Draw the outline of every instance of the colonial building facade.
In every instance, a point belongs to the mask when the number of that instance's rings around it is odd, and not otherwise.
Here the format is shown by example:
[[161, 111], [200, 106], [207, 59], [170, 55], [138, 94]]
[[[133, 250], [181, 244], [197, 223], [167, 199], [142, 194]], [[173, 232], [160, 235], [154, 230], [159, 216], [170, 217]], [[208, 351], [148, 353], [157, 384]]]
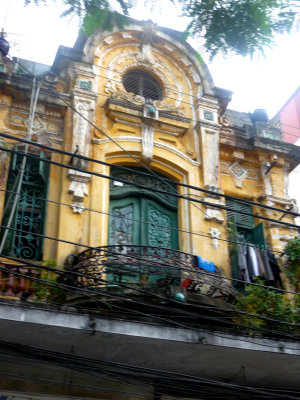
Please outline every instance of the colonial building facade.
[[[300, 162], [299, 148], [281, 140], [281, 131], [269, 125], [263, 113], [258, 109], [251, 115], [227, 109], [232, 92], [214, 86], [212, 78], [200, 55], [183, 40], [180, 32], [158, 27], [151, 22], [132, 22], [123, 28], [104, 33], [100, 28], [89, 37], [80, 37], [73, 48], [60, 47], [52, 67], [1, 56], [0, 124], [1, 154], [0, 188], [2, 265], [2, 294], [5, 299], [19, 299], [26, 290], [33, 297], [35, 288], [22, 274], [35, 278], [37, 274], [33, 264], [42, 260], [53, 260], [58, 268], [83, 274], [72, 281], [76, 286], [116, 293], [116, 287], [121, 287], [123, 296], [132, 288], [150, 289], [179, 300], [201, 302], [204, 295], [230, 301], [237, 295], [231, 280], [240, 278], [235, 251], [238, 240], [280, 254], [287, 240], [298, 234], [293, 219], [294, 203], [287, 193], [289, 172]], [[68, 296], [67, 304], [80, 304], [79, 296]], [[208, 376], [220, 377], [210, 366]], [[199, 262], [207, 263], [204, 269], [199, 268]], [[28, 156], [22, 167], [25, 152]], [[178, 340], [169, 335], [167, 340]], [[224, 363], [221, 375], [227, 369]]]

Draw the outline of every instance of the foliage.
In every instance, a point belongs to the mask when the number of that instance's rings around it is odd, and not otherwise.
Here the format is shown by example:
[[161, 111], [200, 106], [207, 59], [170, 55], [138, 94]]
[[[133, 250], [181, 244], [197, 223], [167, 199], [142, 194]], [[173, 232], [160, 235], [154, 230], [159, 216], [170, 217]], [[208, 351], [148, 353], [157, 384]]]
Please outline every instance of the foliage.
[[[234, 308], [238, 310], [272, 319], [290, 323], [299, 324], [300, 322], [300, 296], [296, 296], [292, 299], [290, 299], [280, 292], [275, 289], [252, 285], [248, 285], [245, 290], [245, 293], [238, 298]], [[288, 331], [296, 333], [300, 333], [299, 327], [296, 327], [279, 323], [275, 321], [270, 321], [242, 314], [236, 317], [236, 322], [253, 327], [261, 327], [270, 329], [279, 332], [284, 331]], [[260, 284], [264, 284], [264, 281], [257, 279], [256, 283]]]
[[78, 16], [81, 24], [80, 29], [84, 31], [88, 37], [93, 31], [101, 26], [103, 30], [112, 30], [114, 26], [121, 28], [127, 20], [126, 16], [128, 15], [129, 9], [132, 7], [131, 0], [117, 0], [118, 3], [123, 13], [123, 15], [111, 9], [109, 0], [63, 0], [63, 2], [67, 7], [66, 11], [61, 16]]
[[[33, 283], [33, 286], [35, 290], [35, 298], [40, 301], [46, 302], [53, 301], [58, 302], [62, 302], [65, 296], [64, 291], [60, 288], [54, 285], [57, 281], [58, 275], [53, 272], [42, 269], [36, 269], [40, 274], [39, 280], [40, 279], [46, 282], [45, 283], [41, 282], [42, 281]], [[49, 267], [56, 267], [56, 262], [53, 260], [43, 260], [41, 263]]]
[[[252, 56], [255, 52], [263, 52], [265, 48], [272, 45], [274, 34], [290, 31], [298, 11], [296, 6], [300, 6], [300, 0], [182, 0], [178, 0], [181, 4], [184, 15], [191, 19], [183, 38], [184, 39], [191, 35], [196, 38], [204, 39], [204, 47], [212, 58], [220, 52], [227, 54], [234, 53], [244, 56], [248, 55]], [[100, 26], [105, 30], [111, 30], [114, 26], [123, 27], [127, 22], [126, 17], [133, 4], [133, 0], [116, 0], [123, 14], [119, 14], [111, 9], [109, 0], [62, 0], [67, 7], [62, 16], [79, 16], [81, 28], [88, 36]], [[24, 0], [25, 5], [34, 4], [47, 4], [56, 0]], [[155, 0], [144, 0], [152, 3], [153, 7], [155, 3], [159, 3]], [[170, 0], [174, 4], [176, 0]]]
[[188, 26], [187, 31], [191, 33], [194, 37], [203, 37], [205, 41], [205, 48], [210, 54], [212, 59], [219, 52], [227, 54], [233, 51], [237, 54], [244, 56], [248, 55], [252, 56], [255, 51], [263, 52], [264, 48], [272, 45], [274, 33], [282, 33], [290, 30], [296, 13], [288, 8], [290, 1], [286, 0], [180, 0], [183, 4], [184, 15], [190, 17], [191, 21]]
[[0, 147], [10, 148], [11, 146], [12, 145], [3, 139], [0, 139]]
[[84, 33], [88, 36], [92, 34], [95, 30], [96, 31], [100, 25], [103, 31], [112, 31], [115, 26], [121, 29], [125, 27], [129, 22], [129, 19], [125, 16], [115, 11], [98, 9], [92, 14], [86, 14], [83, 20], [82, 26], [81, 28]]
[[297, 285], [299, 283], [300, 279], [300, 237], [296, 237], [292, 239], [290, 239], [287, 243], [287, 244], [283, 253], [287, 258], [287, 263], [285, 267], [286, 275], [290, 280], [293, 284]]

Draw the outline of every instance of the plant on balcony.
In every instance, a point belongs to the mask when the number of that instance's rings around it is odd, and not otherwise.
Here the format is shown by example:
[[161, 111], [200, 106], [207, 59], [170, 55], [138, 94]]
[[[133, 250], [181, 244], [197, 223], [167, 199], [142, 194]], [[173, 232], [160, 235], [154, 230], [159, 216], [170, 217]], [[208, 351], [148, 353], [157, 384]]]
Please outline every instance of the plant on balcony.
[[287, 243], [287, 244], [283, 253], [286, 257], [286, 262], [284, 267], [285, 269], [285, 273], [287, 277], [291, 282], [294, 286], [295, 285], [297, 289], [299, 287], [300, 277], [300, 237], [296, 237], [292, 239], [290, 239]]
[[[289, 298], [281, 292], [276, 291], [276, 289], [263, 287], [261, 286], [250, 285], [245, 288], [244, 295], [239, 296], [234, 307], [236, 309], [247, 313], [269, 318], [269, 320], [258, 318], [254, 316], [242, 314], [235, 316], [235, 322], [251, 327], [260, 328], [260, 327], [269, 329], [273, 331], [282, 332], [287, 332], [300, 333], [299, 327], [286, 324], [281, 324], [275, 320], [285, 322], [292, 324], [300, 324], [300, 296], [295, 296], [291, 299]], [[264, 281], [258, 279], [256, 283], [264, 285]]]
[[[65, 292], [60, 287], [56, 286], [58, 276], [55, 272], [45, 270], [41, 268], [38, 272], [40, 273], [39, 282], [33, 282], [33, 286], [35, 290], [35, 299], [38, 301], [47, 303], [51, 302], [62, 303], [65, 297]], [[53, 260], [42, 260], [42, 264], [49, 267], [56, 267], [56, 262]]]

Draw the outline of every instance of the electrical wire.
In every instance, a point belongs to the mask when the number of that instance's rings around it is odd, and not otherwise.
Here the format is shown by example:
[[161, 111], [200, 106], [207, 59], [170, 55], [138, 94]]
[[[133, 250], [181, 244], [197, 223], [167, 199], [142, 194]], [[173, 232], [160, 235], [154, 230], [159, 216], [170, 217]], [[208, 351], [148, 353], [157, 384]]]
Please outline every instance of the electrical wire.
[[293, 399], [299, 400], [299, 397], [290, 396], [285, 393], [283, 394], [277, 393], [270, 389], [264, 389], [246, 385], [242, 385], [225, 382], [202, 377], [173, 372], [127, 364], [123, 363], [107, 361], [65, 353], [55, 351], [37, 347], [12, 343], [5, 341], [1, 341], [0, 345], [6, 349], [9, 348], [15, 351], [31, 355], [42, 360], [46, 359], [51, 360], [56, 363], [61, 360], [73, 360], [73, 364], [77, 362], [94, 369], [97, 370], [98, 366], [109, 368], [113, 368], [122, 375], [126, 374], [127, 376], [136, 378], [138, 377], [143, 380], [149, 378], [151, 383], [155, 379], [157, 379], [163, 383], [165, 379], [168, 383], [176, 385], [176, 382], [182, 382], [186, 385], [197, 384], [202, 384], [216, 386], [217, 388], [238, 390], [240, 394], [244, 391], [252, 393], [273, 396], [277, 398]]
[[[209, 238], [211, 239], [211, 236], [202, 231], [194, 232], [176, 228], [172, 226], [168, 226], [169, 229], [177, 232], [184, 233], [197, 236]], [[125, 216], [121, 218], [134, 222], [140, 222], [138, 223], [154, 226], [158, 228], [165, 228], [165, 225], [155, 224], [151, 222], [138, 219]], [[39, 198], [40, 201], [68, 207], [72, 206], [71, 204], [60, 202], [48, 199], [43, 198]], [[89, 208], [85, 208], [85, 211], [93, 212], [104, 215], [109, 216], [114, 216], [114, 214], [107, 212], [102, 211]], [[243, 244], [242, 242], [237, 242], [232, 240], [228, 240], [220, 238], [216, 239], [227, 242], [231, 244], [236, 244], [234, 245]], [[4, 189], [0, 189], [0, 192], [17, 195], [17, 193], [9, 190]], [[257, 248], [256, 244], [248, 244], [249, 247]], [[273, 253], [277, 253], [278, 255], [282, 255], [283, 253], [279, 251], [273, 251]], [[32, 197], [29, 195], [20, 194], [24, 198], [28, 197]], [[236, 279], [237, 282], [246, 282], [241, 280]], [[117, 229], [109, 228], [113, 231], [117, 231]], [[77, 243], [78, 247], [82, 244]], [[230, 279], [229, 277], [225, 279]]]
[[[56, 152], [60, 154], [67, 155], [74, 158], [107, 166], [112, 167], [137, 174], [138, 175], [148, 177], [152, 177], [153, 175], [142, 171], [138, 171], [134, 169], [127, 166], [122, 166], [113, 164], [81, 155], [54, 148], [46, 145], [41, 144], [21, 138], [16, 137], [5, 133], [0, 133], [0, 137], [2, 137], [18, 141], [22, 143], [27, 143], [34, 146], [47, 150], [51, 152]], [[250, 204], [249, 205], [263, 208], [268, 210], [277, 211], [281, 213], [284, 212], [288, 215], [296, 217], [300, 217], [300, 214], [289, 210], [285, 210], [260, 203], [256, 202], [246, 199], [242, 199], [238, 197], [233, 196], [219, 193], [214, 191], [183, 183], [169, 179], [165, 177], [163, 179], [168, 182], [182, 187], [198, 191], [215, 196], [222, 197], [226, 199], [231, 199], [240, 203]], [[127, 185], [135, 186], [133, 182], [128, 182]], [[1, 150], [4, 151], [9, 150], [1, 147]], [[73, 167], [68, 165], [68, 169]], [[153, 190], [153, 188], [148, 188], [149, 190]], [[90, 171], [83, 170], [87, 173]], [[167, 194], [172, 195], [171, 192]]]
[[[276, 331], [265, 328], [258, 327], [246, 325], [234, 322], [221, 320], [215, 317], [210, 317], [203, 315], [198, 316], [203, 319], [225, 323], [242, 328], [250, 329], [260, 331], [266, 333], [270, 333], [295, 340], [300, 336], [294, 334], [290, 334], [280, 331]], [[125, 296], [117, 296], [106, 292], [102, 293], [94, 289], [92, 290], [84, 288], [85, 289], [79, 288], [81, 289], [76, 288], [76, 291], [84, 293], [101, 294], [108, 297], [124, 301], [130, 299], [131, 303], [135, 303], [140, 305], [158, 309], [162, 309], [167, 310], [167, 307], [162, 307], [158, 305], [151, 303], [145, 303], [144, 301], [140, 301], [127, 295]], [[178, 326], [185, 329], [189, 329], [197, 331], [203, 331], [203, 329], [196, 328], [192, 326], [188, 325], [184, 325], [176, 321], [172, 320], [148, 313], [138, 311], [134, 309], [133, 312], [134, 313], [149, 317]], [[57, 286], [69, 290], [73, 291], [74, 289], [72, 286], [65, 284], [49, 282], [44, 280], [40, 278], [33, 277], [29, 275], [14, 271], [13, 274], [17, 276], [22, 276], [34, 281], [41, 282], [47, 285], [56, 287]], [[95, 279], [92, 277], [94, 280], [98, 280], [102, 283], [112, 283], [116, 284], [116, 282], [107, 281], [101, 278]], [[89, 279], [90, 277], [87, 275], [78, 273], [74, 273], [80, 276], [85, 276]], [[128, 308], [118, 305], [117, 308], [122, 309], [128, 310]], [[0, 271], [9, 272], [9, 270], [0, 267]], [[171, 313], [178, 312], [173, 307], [170, 311]], [[126, 286], [126, 285], [118, 283], [119, 286]], [[24, 264], [30, 264], [29, 262]], [[170, 300], [167, 297], [166, 300]], [[57, 273], [61, 274], [60, 272]]]
[[[23, 157], [21, 165], [20, 170], [16, 179], [17, 183], [17, 194], [13, 200], [13, 203], [11, 208], [9, 217], [7, 222], [7, 226], [4, 230], [0, 245], [0, 253], [2, 253], [3, 248], [4, 248], [8, 233], [8, 228], [10, 227], [16, 211], [18, 199], [18, 195], [20, 194], [26, 165], [27, 157]], [[32, 90], [30, 106], [29, 119], [29, 123], [27, 137], [28, 140], [31, 141], [32, 133], [33, 122], [38, 98], [40, 89], [40, 84], [37, 85], [37, 88], [35, 87], [36, 83], [36, 78], [34, 75], [32, 86]], [[29, 146], [28, 144], [25, 145], [24, 156], [28, 153]]]
[[[115, 176], [111, 176], [92, 171], [88, 171], [84, 169], [78, 167], [72, 166], [71, 168], [76, 171], [83, 172], [98, 177], [120, 182], [124, 184], [129, 184], [142, 189], [149, 189], [153, 192], [176, 197], [176, 198], [207, 205], [211, 207], [221, 209], [223, 210], [237, 212], [229, 207], [220, 204], [212, 203], [202, 200], [189, 197], [190, 196], [181, 195], [177, 193], [172, 193], [162, 190], [155, 188], [151, 188], [136, 182], [132, 182]], [[70, 166], [62, 163], [44, 158], [43, 159], [35, 155], [30, 154], [26, 154], [20, 151], [12, 149], [8, 149], [0, 146], [0, 150], [7, 151], [11, 153], [18, 154], [37, 159], [50, 164], [65, 168], [70, 169]], [[299, 229], [298, 225], [285, 222], [277, 220], [257, 214], [239, 210], [238, 213], [269, 221], [274, 223], [279, 224], [292, 228]], [[280, 213], [284, 212], [282, 209]]]
[[[64, 284], [60, 284], [54, 283], [37, 278], [28, 276], [28, 280], [29, 279], [33, 281], [42, 283], [49, 286], [59, 287], [69, 291], [73, 291], [82, 293], [87, 297], [98, 303], [102, 303], [107, 305], [110, 310], [112, 306], [123, 311], [129, 311], [132, 313], [145, 316], [145, 317], [162, 320], [166, 322], [165, 318], [158, 317], [152, 314], [148, 314], [123, 306], [118, 305], [114, 303], [107, 303], [101, 299], [95, 298], [96, 293], [93, 290], [76, 288], [76, 291], [74, 288]], [[179, 325], [185, 329], [188, 329], [203, 333], [212, 334], [211, 330], [206, 330], [202, 328], [194, 328], [190, 326], [182, 326], [175, 321], [171, 321], [174, 326]], [[213, 335], [225, 339], [240, 341], [240, 338], [235, 338], [231, 332], [230, 336], [223, 334], [218, 333], [214, 329]], [[278, 346], [275, 346], [264, 343], [258, 343], [254, 340], [248, 340], [245, 336], [242, 340], [249, 343], [253, 344], [262, 345], [268, 348], [278, 348]], [[115, 296], [110, 294], [108, 297], [115, 298], [120, 300], [124, 300], [124, 298], [120, 298], [120, 296]], [[295, 349], [286, 345], [285, 344], [285, 348], [294, 351]], [[24, 274], [13, 272], [19, 276], [25, 275]], [[283, 336], [281, 331], [279, 335]], [[5, 270], [1, 266], [0, 269]], [[293, 335], [293, 341], [295, 338]], [[252, 327], [249, 328], [251, 331]], [[7, 272], [6, 270], [2, 272]], [[149, 320], [147, 323], [149, 324]], [[107, 293], [104, 294], [107, 295]]]
[[[190, 93], [188, 93], [172, 88], [173, 92], [193, 98], [197, 101], [201, 100], [200, 98]], [[117, 83], [123, 83], [123, 82], [109, 77], [94, 73], [94, 76], [97, 76], [107, 80], [113, 81]], [[96, 67], [109, 70], [115, 72], [113, 73], [121, 74], [121, 72], [115, 70], [108, 67], [101, 66], [96, 64], [91, 64]], [[300, 129], [300, 127], [291, 125], [284, 123], [279, 122], [281, 123], [279, 124], [286, 126], [291, 127], [295, 129]], [[19, 64], [19, 66], [23, 69], [30, 75], [32, 75], [31, 71], [30, 71], [23, 65]], [[109, 98], [112, 96], [100, 93], [96, 94]], [[282, 132], [285, 133], [285, 134], [299, 138], [299, 135], [296, 135], [289, 133]], [[172, 100], [176, 100], [178, 99], [165, 95], [164, 98], [168, 98]], [[181, 103], [187, 104], [191, 107], [191, 103], [181, 100]], [[187, 118], [191, 121], [198, 123], [199, 121], [189, 118]], [[73, 67], [74, 70], [83, 71], [79, 68]], [[230, 118], [229, 115], [228, 118]]]
[[[192, 199], [189, 201], [194, 201]], [[116, 180], [116, 179], [115, 178], [115, 180]], [[282, 213], [282, 210], [281, 211]]]
[[[34, 267], [38, 269], [49, 271], [62, 276], [74, 275], [76, 277], [84, 278], [88, 280], [92, 280], [101, 283], [109, 284], [113, 284], [124, 288], [133, 290], [143, 294], [176, 304], [181, 306], [182, 302], [177, 301], [174, 299], [160, 295], [152, 291], [146, 290], [132, 286], [122, 282], [112, 281], [98, 277], [94, 275], [71, 270], [63, 270], [52, 267], [47, 266], [30, 262], [25, 262], [24, 261], [25, 265], [29, 265]], [[216, 311], [228, 312], [232, 314], [237, 314], [244, 315], [260, 319], [266, 321], [270, 322], [274, 322], [295, 327], [300, 327], [300, 324], [287, 322], [272, 318], [266, 317], [243, 311], [234, 309], [230, 309], [222, 307], [214, 306], [204, 306], [196, 304], [184, 303], [185, 306], [192, 306], [193, 308], [209, 310]], [[19, 261], [19, 259], [13, 257], [5, 256], [0, 257], [15, 261]], [[199, 317], [199, 314], [190, 313], [189, 316], [194, 316]], [[273, 289], [268, 286], [260, 285], [271, 290]], [[165, 307], [166, 310], [172, 310], [169, 308]], [[147, 260], [141, 260], [142, 262]], [[190, 272], [190, 269], [186, 270]], [[117, 253], [113, 253], [114, 255]]]
[[[105, 136], [115, 144], [128, 155], [140, 164], [153, 175], [158, 179], [159, 179], [171, 187], [172, 190], [174, 190], [174, 186], [170, 186], [169, 182], [175, 183], [174, 181], [167, 179], [163, 178], [157, 174], [147, 166], [130, 153], [120, 145], [112, 138], [101, 129], [98, 127], [91, 121], [87, 118], [74, 107], [70, 104], [62, 97], [55, 91], [48, 86], [45, 88], [49, 91], [62, 101], [82, 118], [97, 130]], [[193, 188], [195, 190], [199, 190], [211, 194], [227, 198], [231, 198], [237, 201], [242, 202], [240, 198], [236, 198], [233, 196], [224, 195], [220, 195], [220, 193], [207, 190], [199, 188], [194, 186], [188, 185], [183, 184], [178, 182], [177, 185], [187, 187]], [[88, 157], [79, 156], [80, 158], [95, 162], [99, 162], [98, 160], [94, 160]], [[265, 206], [259, 203], [255, 204], [259, 206], [265, 208], [270, 208], [270, 206]], [[254, 202], [247, 200], [242, 199], [250, 204], [254, 205]], [[276, 209], [282, 213], [283, 209]], [[71, 156], [74, 156], [74, 153], [70, 153]], [[295, 213], [295, 216], [299, 216], [299, 214]], [[190, 201], [195, 201], [195, 198]], [[29, 71], [30, 75], [32, 73]], [[271, 208], [274, 210], [276, 208]], [[298, 224], [296, 227], [298, 228]], [[22, 68], [26, 69], [25, 67]]]
[[[63, 102], [71, 109], [79, 115], [87, 122], [110, 140], [116, 145], [130, 157], [134, 159], [137, 163], [141, 165], [146, 169], [153, 175], [158, 179], [167, 184], [173, 190], [177, 193], [178, 193], [176, 189], [162, 178], [158, 175], [146, 165], [116, 142], [112, 137], [107, 134], [81, 113], [72, 105], [64, 98], [60, 96], [59, 95], [58, 93], [48, 86], [47, 85], [47, 90], [51, 92], [53, 94]], [[197, 202], [195, 199], [191, 200], [191, 204], [195, 206], [195, 207], [206, 215], [206, 214], [207, 213], [193, 203]], [[295, 225], [297, 229], [298, 229], [298, 225]]]
[[[80, 243], [52, 237], [38, 233], [34, 233], [35, 236], [40, 237], [51, 240], [64, 243], [73, 245], [77, 247], [83, 247], [87, 249], [95, 249], [95, 247]], [[273, 288], [274, 290], [286, 293], [296, 294], [300, 294], [300, 293], [283, 289], [277, 288]], [[234, 278], [228, 277], [224, 277], [224, 279], [243, 283], [247, 283], [246, 281]], [[15, 228], [10, 228], [8, 229], [16, 232], [27, 233], [27, 231]], [[263, 285], [252, 282], [248, 284], [251, 285], [262, 287], [270, 288], [270, 286]], [[182, 268], [182, 271], [196, 273], [197, 269], [190, 269], [186, 268]], [[206, 274], [204, 275], [214, 276], [214, 274], [201, 270], [201, 273]], [[140, 258], [141, 262], [149, 263], [149, 260]], [[192, 256], [190, 254], [181, 252], [174, 249], [173, 251], [184, 254], [188, 254], [188, 256]], [[126, 257], [130, 257], [132, 256], [120, 253], [119, 255]], [[162, 248], [158, 248], [167, 251], [172, 251], [172, 249]], [[144, 247], [136, 245], [133, 247], [139, 248]], [[1, 257], [9, 257], [3, 254], [0, 254]], [[96, 248], [99, 249], [106, 248], [105, 246], [101, 248], [101, 246]], [[0, 225], [0, 228], [5, 227], [4, 225]], [[157, 265], [158, 261], [155, 261], [155, 265]], [[180, 269], [180, 266], [175, 268]], [[120, 247], [119, 245], [114, 247]], [[23, 258], [21, 262], [24, 262]], [[163, 261], [161, 265], [164, 265]]]
[[[198, 102], [202, 99], [190, 93], [186, 93], [173, 88], [172, 87], [172, 91], [179, 94], [184, 95], [188, 97], [193, 98]], [[94, 73], [95, 76], [102, 78], [108, 81], [112, 81], [120, 84], [124, 84], [122, 80], [113, 79], [113, 78]], [[177, 100], [179, 99], [170, 96], [164, 95], [164, 98], [167, 98], [171, 100]], [[283, 125], [291, 127], [300, 130], [300, 127], [298, 127], [282, 123], [280, 124]], [[188, 102], [181, 99], [181, 103], [191, 106], [191, 102]], [[102, 93], [98, 93], [98, 95], [105, 96], [103, 97], [111, 98], [111, 96]], [[191, 121], [198, 123], [199, 121], [195, 120], [191, 118], [187, 118]], [[287, 133], [289, 135], [294, 136], [299, 138], [300, 136]], [[122, 73], [114, 70], [112, 71], [115, 73], [121, 74]], [[98, 66], [100, 68], [104, 68], [106, 67]], [[78, 68], [74, 68], [75, 70], [79, 70]], [[229, 119], [230, 117], [231, 116], [224, 115], [228, 117]]]

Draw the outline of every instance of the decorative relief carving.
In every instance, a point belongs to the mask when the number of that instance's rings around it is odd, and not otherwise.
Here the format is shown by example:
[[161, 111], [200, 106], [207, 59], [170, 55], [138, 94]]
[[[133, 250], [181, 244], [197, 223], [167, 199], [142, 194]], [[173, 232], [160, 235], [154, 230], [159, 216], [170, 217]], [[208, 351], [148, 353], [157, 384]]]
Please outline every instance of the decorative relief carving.
[[153, 125], [151, 121], [148, 121], [144, 120], [142, 124], [142, 157], [144, 162], [149, 164], [152, 160], [153, 154], [154, 132]]
[[203, 163], [203, 170], [204, 184], [206, 188], [211, 187], [218, 188], [218, 178], [219, 156], [219, 143], [218, 132], [214, 131], [206, 130], [202, 130], [202, 143], [203, 151], [202, 149]]
[[141, 51], [136, 56], [137, 60], [145, 63], [154, 64], [156, 61], [152, 53], [152, 44], [154, 40], [155, 34], [155, 26], [152, 21], [148, 21], [143, 25], [144, 30], [143, 34], [142, 39]]
[[244, 167], [239, 164], [239, 162], [236, 162], [233, 164], [228, 168], [235, 183], [236, 187], [241, 188], [244, 180], [247, 176], [247, 171]]
[[173, 105], [160, 100], [155, 100], [153, 103], [159, 110], [173, 112], [171, 113], [176, 113], [177, 115], [185, 117], [184, 116], [184, 112], [180, 108]]
[[222, 161], [224, 162], [220, 162], [220, 171], [221, 175], [229, 176], [230, 175], [233, 179], [237, 187], [241, 188], [243, 183], [244, 179], [248, 179], [257, 180], [259, 176], [259, 171], [255, 169], [248, 168], [243, 165], [243, 166], [237, 161], [231, 165], [227, 162]]
[[219, 121], [220, 121], [221, 126], [220, 133], [232, 133], [232, 124], [230, 119], [225, 115], [221, 116]]
[[224, 218], [220, 210], [212, 208], [206, 208], [205, 213], [205, 219], [208, 220], [214, 220], [220, 222], [224, 222]]
[[145, 104], [145, 100], [144, 97], [131, 93], [125, 92], [116, 92], [118, 93], [113, 93], [111, 96], [111, 98], [115, 99], [128, 101], [134, 104], [140, 105], [144, 105]]
[[[224, 217], [222, 211], [218, 208], [214, 208], [213, 205], [211, 206], [206, 205], [205, 214], [205, 219], [208, 220], [214, 220], [218, 222], [222, 222], [224, 221]], [[223, 204], [225, 203], [220, 200], [215, 198], [206, 197], [208, 198], [204, 198], [204, 201], [208, 202], [213, 204], [214, 203], [218, 205], [225, 205]]]
[[261, 175], [264, 185], [264, 191], [266, 195], [272, 195], [273, 193], [272, 185], [271, 181], [271, 177], [269, 173], [266, 173], [269, 167], [266, 165], [261, 165]]
[[212, 239], [212, 247], [216, 250], [218, 249], [219, 245], [219, 237], [221, 234], [221, 233], [218, 228], [215, 228], [211, 227], [209, 233], [211, 235]]
[[[41, 136], [48, 138], [49, 142], [54, 141], [62, 141], [63, 126], [63, 122], [62, 118], [53, 118], [49, 116], [41, 115], [37, 114], [34, 119], [32, 130], [38, 142]], [[4, 132], [14, 134], [22, 134], [26, 135], [28, 128], [28, 114], [26, 111], [20, 110], [13, 108], [9, 114], [8, 118], [8, 122]], [[43, 111], [43, 109], [39, 111]]]
[[145, 43], [142, 47], [142, 51], [126, 51], [126, 49], [120, 54], [114, 57], [109, 64], [106, 74], [107, 80], [105, 84], [105, 92], [111, 94], [118, 92], [126, 92], [121, 81], [124, 74], [129, 70], [141, 68], [152, 73], [154, 73], [165, 86], [165, 95], [169, 97], [174, 98], [176, 107], [178, 107], [182, 100], [182, 88], [173, 71], [165, 65], [161, 64], [159, 60], [153, 55], [153, 49], [150, 44]]
[[77, 213], [81, 214], [84, 209], [83, 200], [85, 196], [88, 196], [88, 189], [86, 183], [90, 180], [90, 176], [89, 174], [74, 170], [70, 169], [69, 168], [68, 175], [71, 180], [71, 182], [69, 186], [68, 191], [72, 196], [73, 203], [71, 207], [73, 211], [73, 213]]
[[[95, 106], [95, 96], [89, 95], [92, 97], [84, 97], [74, 96], [74, 107], [80, 113], [74, 112], [73, 115], [73, 128], [72, 147], [72, 151], [77, 154], [87, 156], [89, 155], [90, 137], [91, 126], [89, 122], [92, 118], [92, 114]], [[81, 214], [84, 209], [83, 202], [84, 197], [88, 195], [88, 191], [86, 183], [90, 180], [90, 175], [86, 173], [70, 169], [68, 175], [71, 181], [68, 190], [69, 193], [73, 195], [72, 199], [73, 203], [71, 207], [74, 213], [78, 213]], [[87, 169], [87, 163], [80, 159], [75, 159], [73, 165], [80, 167], [80, 168]]]

